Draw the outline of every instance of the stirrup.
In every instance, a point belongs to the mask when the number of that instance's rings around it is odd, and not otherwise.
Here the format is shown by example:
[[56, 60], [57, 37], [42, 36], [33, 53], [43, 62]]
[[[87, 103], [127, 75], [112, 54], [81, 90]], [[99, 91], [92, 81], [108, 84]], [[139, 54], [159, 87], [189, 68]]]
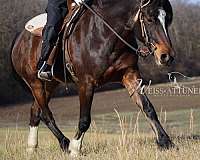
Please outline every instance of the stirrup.
[[44, 61], [44, 62], [40, 69], [39, 70], [37, 75], [39, 79], [47, 81], [52, 81], [52, 76], [53, 78], [51, 66], [46, 63], [46, 61]]

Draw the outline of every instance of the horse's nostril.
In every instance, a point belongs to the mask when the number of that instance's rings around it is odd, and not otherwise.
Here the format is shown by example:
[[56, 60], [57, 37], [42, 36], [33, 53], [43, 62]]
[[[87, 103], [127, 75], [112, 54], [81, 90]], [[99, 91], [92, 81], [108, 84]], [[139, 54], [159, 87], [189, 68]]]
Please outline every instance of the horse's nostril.
[[161, 61], [166, 62], [169, 60], [169, 55], [167, 54], [162, 54], [161, 57]]

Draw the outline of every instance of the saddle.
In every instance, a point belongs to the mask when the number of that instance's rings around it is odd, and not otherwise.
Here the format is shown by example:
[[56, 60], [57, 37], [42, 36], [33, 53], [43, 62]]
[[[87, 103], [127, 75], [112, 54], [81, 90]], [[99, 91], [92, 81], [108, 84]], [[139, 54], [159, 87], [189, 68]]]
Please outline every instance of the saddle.
[[[47, 13], [44, 13], [40, 14], [34, 17], [28, 21], [25, 25], [25, 29], [35, 36], [43, 37], [42, 36], [42, 31], [47, 22]], [[64, 24], [62, 25], [68, 25], [66, 26], [70, 25], [66, 23], [69, 22], [70, 17], [71, 17], [74, 10], [77, 10], [78, 6], [77, 7], [76, 3], [72, 3], [71, 5], [69, 14], [67, 15], [64, 21]]]
[[[61, 82], [72, 81], [77, 81], [77, 77], [75, 75], [71, 61], [69, 51], [64, 48], [66, 40], [67, 40], [73, 31], [74, 28], [77, 22], [80, 18], [84, 12], [84, 8], [74, 3], [71, 4], [71, 9], [66, 17], [65, 17], [63, 25], [61, 30], [59, 33], [59, 35], [56, 46], [55, 46], [50, 55], [49, 60], [52, 64], [52, 71], [53, 79], [55, 79]], [[47, 22], [47, 13], [43, 13], [33, 18], [26, 23], [25, 28], [28, 32], [29, 31], [32, 35], [42, 37], [42, 33], [43, 29]]]

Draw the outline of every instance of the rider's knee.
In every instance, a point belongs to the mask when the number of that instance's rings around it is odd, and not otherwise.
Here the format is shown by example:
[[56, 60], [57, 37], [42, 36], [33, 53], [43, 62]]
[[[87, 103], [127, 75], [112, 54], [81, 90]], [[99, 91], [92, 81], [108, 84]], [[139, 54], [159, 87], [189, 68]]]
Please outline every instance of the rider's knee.
[[55, 21], [55, 23], [60, 21], [60, 20], [65, 18], [68, 12], [68, 10], [67, 1], [65, 0], [49, 0], [48, 3], [46, 10], [46, 11], [48, 14], [48, 19], [47, 23], [49, 22], [54, 23]]

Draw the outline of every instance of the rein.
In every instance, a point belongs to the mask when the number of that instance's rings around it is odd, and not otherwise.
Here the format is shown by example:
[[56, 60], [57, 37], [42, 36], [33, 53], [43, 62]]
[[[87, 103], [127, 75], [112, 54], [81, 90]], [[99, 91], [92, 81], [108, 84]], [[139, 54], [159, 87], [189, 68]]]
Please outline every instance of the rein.
[[143, 57], [147, 57], [149, 55], [153, 54], [156, 49], [155, 45], [153, 43], [149, 42], [149, 38], [144, 21], [144, 19], [142, 13], [142, 9], [148, 5], [150, 4], [151, 0], [148, 1], [147, 3], [143, 4], [143, 0], [141, 0], [140, 6], [138, 11], [136, 15], [133, 20], [134, 20], [134, 22], [138, 21], [138, 19], [139, 19], [141, 27], [142, 32], [142, 36], [145, 40], [145, 46], [148, 50], [148, 54], [146, 51], [142, 51], [142, 47], [137, 48], [137, 49], [134, 47], [118, 34], [109, 23], [105, 21], [102, 15], [96, 11], [83, 1], [82, 2], [82, 3], [88, 10], [99, 18], [101, 19], [105, 26], [107, 26], [115, 35], [117, 37], [127, 46], [132, 50], [139, 56]]

